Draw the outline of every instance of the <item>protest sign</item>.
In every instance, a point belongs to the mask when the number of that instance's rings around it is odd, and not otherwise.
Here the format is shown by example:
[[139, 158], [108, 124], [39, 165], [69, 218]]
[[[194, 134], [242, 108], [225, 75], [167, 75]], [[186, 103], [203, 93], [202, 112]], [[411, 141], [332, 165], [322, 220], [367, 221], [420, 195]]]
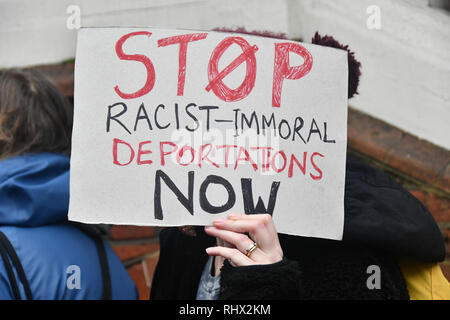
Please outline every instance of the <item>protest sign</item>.
[[230, 33], [142, 28], [87, 28], [79, 30], [75, 68], [74, 119], [71, 164], [71, 185], [69, 219], [89, 223], [127, 224], [165, 226], [211, 224], [213, 219], [232, 213], [270, 213], [280, 233], [335, 239], [342, 239], [344, 215], [344, 190], [345, 178], [348, 68], [346, 51], [291, 41]]

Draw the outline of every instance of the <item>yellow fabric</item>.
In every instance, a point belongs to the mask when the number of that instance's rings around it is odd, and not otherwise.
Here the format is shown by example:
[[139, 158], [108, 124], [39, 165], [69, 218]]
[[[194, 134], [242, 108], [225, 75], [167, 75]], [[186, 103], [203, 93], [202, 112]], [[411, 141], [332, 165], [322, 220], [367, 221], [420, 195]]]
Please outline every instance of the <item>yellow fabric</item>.
[[437, 263], [429, 263], [407, 260], [399, 260], [399, 264], [405, 279], [411, 300], [450, 300], [450, 284], [444, 276], [440, 267]]

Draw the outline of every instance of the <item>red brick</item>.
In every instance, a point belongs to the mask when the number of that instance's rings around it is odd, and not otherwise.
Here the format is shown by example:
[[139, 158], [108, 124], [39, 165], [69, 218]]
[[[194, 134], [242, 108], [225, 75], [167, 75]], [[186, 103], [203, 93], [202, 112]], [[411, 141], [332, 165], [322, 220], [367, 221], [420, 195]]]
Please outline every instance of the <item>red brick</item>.
[[428, 196], [428, 201], [427, 199], [428, 207], [429, 211], [431, 212], [437, 222], [450, 222], [450, 198], [440, 197], [430, 193]]
[[349, 148], [385, 164], [388, 166], [425, 183], [435, 186], [447, 192], [450, 192], [450, 151], [427, 142], [390, 125], [382, 121], [360, 112], [353, 109], [349, 109], [348, 122], [348, 144]]
[[110, 235], [112, 239], [117, 240], [132, 239], [153, 238], [155, 235], [155, 228], [153, 227], [136, 226], [120, 225], [113, 225], [110, 230]]
[[[155, 256], [139, 262], [127, 269], [128, 273], [135, 283], [139, 293], [139, 298], [142, 300], [148, 300], [150, 295], [151, 283], [153, 277], [153, 273], [157, 263], [159, 256], [155, 254]], [[145, 268], [147, 272], [147, 277], [145, 274]], [[145, 262], [146, 268], [143, 265]]]
[[352, 149], [358, 152], [369, 156], [379, 161], [383, 162], [386, 155], [391, 147], [396, 144], [401, 137], [402, 133], [401, 131], [379, 120], [373, 118], [358, 111], [349, 108], [348, 119], [348, 146]]
[[438, 147], [428, 142], [419, 139], [409, 134], [404, 133], [402, 136], [389, 151], [385, 159], [384, 163], [423, 182], [430, 184], [434, 184], [446, 166], [450, 158], [450, 151]]
[[448, 193], [450, 193], [450, 164], [449, 162], [444, 170], [441, 175], [437, 180], [435, 185], [436, 187], [445, 191]]
[[148, 244], [138, 244], [132, 245], [126, 244], [112, 245], [113, 249], [122, 261], [126, 261], [146, 254], [154, 252], [159, 251], [159, 243], [152, 243]]
[[444, 275], [450, 283], [450, 261], [448, 260], [440, 264], [440, 266], [442, 271]]
[[426, 206], [427, 206], [427, 193], [425, 191], [421, 190], [409, 190], [410, 193], [415, 197], [423, 204]]

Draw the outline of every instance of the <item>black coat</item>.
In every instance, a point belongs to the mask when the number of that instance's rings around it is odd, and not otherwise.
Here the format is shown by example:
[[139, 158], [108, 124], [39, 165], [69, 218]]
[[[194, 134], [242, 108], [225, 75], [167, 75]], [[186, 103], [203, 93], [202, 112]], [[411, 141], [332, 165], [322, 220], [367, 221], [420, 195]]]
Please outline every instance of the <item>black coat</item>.
[[[438, 227], [430, 214], [421, 203], [388, 176], [358, 160], [349, 158], [347, 162], [345, 200], [345, 216], [343, 241], [338, 241], [300, 237], [278, 234], [285, 258], [277, 264], [240, 267], [232, 267], [226, 260], [221, 271], [221, 299], [409, 299], [404, 279], [396, 261], [399, 256], [433, 262], [444, 260], [445, 254], [445, 245]], [[195, 299], [200, 277], [208, 257], [205, 251], [207, 247], [215, 245], [215, 239], [206, 235], [201, 227], [197, 227], [197, 237], [189, 236], [174, 228], [164, 228], [160, 234], [160, 258], [154, 274], [150, 299]], [[372, 265], [379, 266], [381, 273], [381, 289], [368, 289], [367, 280], [371, 274], [367, 274], [367, 268]]]

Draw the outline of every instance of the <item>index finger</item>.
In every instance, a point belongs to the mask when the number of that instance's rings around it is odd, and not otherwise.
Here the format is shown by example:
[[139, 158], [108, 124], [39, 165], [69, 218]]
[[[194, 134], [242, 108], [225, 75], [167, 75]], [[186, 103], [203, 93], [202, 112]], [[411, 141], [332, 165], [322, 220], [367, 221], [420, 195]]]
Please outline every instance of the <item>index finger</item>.
[[229, 220], [262, 220], [268, 225], [266, 225], [270, 233], [271, 232], [278, 233], [275, 226], [271, 215], [269, 214], [235, 214], [233, 213], [228, 215]]
[[227, 216], [227, 217], [232, 220], [250, 220], [261, 219], [261, 217], [266, 216], [271, 216], [268, 214], [244, 214], [236, 213], [232, 213]]
[[270, 216], [268, 217], [264, 215], [259, 215], [259, 217], [255, 217], [252, 219], [246, 219], [234, 220], [228, 219], [226, 220], [222, 219], [218, 219], [214, 220], [213, 225], [218, 228], [236, 232], [241, 233], [249, 233], [251, 237], [258, 245], [263, 251], [269, 251], [278, 248], [279, 244], [278, 237], [276, 230], [271, 220]]

